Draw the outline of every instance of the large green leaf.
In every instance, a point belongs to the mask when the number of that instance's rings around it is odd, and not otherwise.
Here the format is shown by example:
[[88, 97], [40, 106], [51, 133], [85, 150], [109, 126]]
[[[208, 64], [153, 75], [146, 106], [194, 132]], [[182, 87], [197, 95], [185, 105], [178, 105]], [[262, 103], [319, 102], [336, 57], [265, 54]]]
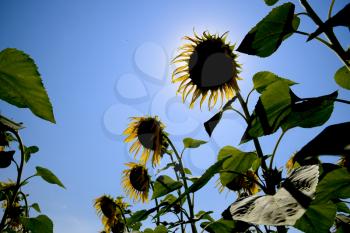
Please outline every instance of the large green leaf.
[[296, 83], [288, 79], [282, 78], [271, 72], [267, 71], [262, 71], [257, 73], [253, 76], [253, 80], [254, 88], [257, 92], [262, 93], [267, 87], [275, 82], [280, 81], [284, 82], [289, 86], [291, 86], [298, 83]]
[[225, 171], [220, 173], [220, 178], [221, 184], [225, 186], [233, 180], [240, 174], [236, 174], [239, 173], [245, 174], [252, 166], [252, 165], [258, 157], [257, 157], [256, 153], [252, 152], [243, 152], [234, 147], [230, 146], [224, 146], [219, 152], [218, 156], [218, 160], [220, 160], [225, 157], [230, 156], [226, 160], [222, 165], [222, 170]]
[[256, 55], [261, 57], [265, 57], [269, 56], [278, 49], [286, 35], [290, 34], [295, 30], [293, 27], [294, 10], [295, 8], [294, 4], [289, 2], [275, 8], [253, 28], [249, 32], [245, 37], [239, 46], [237, 51], [248, 54], [252, 55]]
[[184, 138], [183, 141], [184, 147], [187, 148], [197, 148], [203, 144], [207, 143], [206, 141], [194, 139], [192, 138]]
[[290, 113], [291, 97], [289, 91], [289, 86], [284, 80], [280, 80], [272, 83], [273, 84], [268, 85], [261, 95], [256, 106], [253, 114], [252, 119], [245, 132], [241, 140], [241, 143], [247, 142], [253, 138], [256, 138], [264, 135], [268, 135], [275, 132], [280, 126], [280, 124], [286, 116]]
[[49, 183], [58, 185], [59, 186], [63, 188], [65, 188], [65, 187], [62, 183], [49, 169], [37, 166], [36, 169], [37, 173], [35, 174], [41, 177], [46, 181]]
[[153, 194], [151, 199], [154, 199], [165, 195], [169, 193], [182, 187], [182, 183], [174, 180], [171, 177], [164, 175], [158, 177], [154, 184], [154, 189]]
[[306, 161], [311, 160], [320, 155], [348, 155], [350, 152], [349, 143], [350, 145], [350, 137], [346, 136], [350, 131], [350, 122], [345, 122], [343, 123], [337, 124], [329, 126], [308, 143], [300, 150], [296, 153], [294, 157], [294, 161], [298, 163], [302, 165], [309, 163]]
[[41, 118], [49, 121], [55, 123], [52, 106], [43, 84], [35, 62], [25, 53], [16, 49], [9, 48], [0, 52], [0, 99], [1, 99], [11, 104], [21, 108], [28, 108], [36, 115]]
[[328, 233], [330, 228], [333, 224], [336, 213], [336, 207], [333, 203], [329, 202], [330, 203], [325, 203], [311, 204], [308, 208], [304, 215], [298, 220], [294, 226], [295, 227], [302, 231], [306, 233], [315, 233], [313, 232], [322, 233]]
[[320, 181], [317, 187], [316, 193], [316, 197], [315, 202], [327, 202], [328, 200], [341, 199], [345, 199], [350, 198], [350, 175], [349, 171], [345, 168], [340, 168], [332, 171], [326, 174], [324, 178]]
[[345, 66], [344, 66], [337, 70], [337, 71], [334, 76], [334, 78], [337, 84], [342, 87], [346, 89], [350, 90], [350, 70]]
[[233, 231], [235, 227], [235, 223], [233, 220], [229, 220], [221, 219], [220, 220], [213, 222], [204, 222], [199, 225], [206, 231], [210, 233], [227, 233], [236, 232], [234, 231]]
[[308, 128], [320, 126], [324, 124], [330, 117], [333, 111], [334, 106], [334, 102], [337, 97], [338, 93], [334, 92], [329, 95], [322, 96], [314, 98], [310, 98], [303, 100], [299, 99], [296, 95], [292, 94], [294, 99], [291, 106], [291, 111], [289, 115], [285, 118], [281, 126], [284, 131], [286, 131], [291, 128], [298, 126], [304, 128]]
[[31, 233], [53, 233], [53, 223], [50, 218], [45, 215], [40, 215], [35, 218], [21, 218], [21, 222], [25, 227], [26, 229], [30, 230]]
[[161, 225], [159, 225], [155, 228], [153, 232], [156, 233], [167, 233], [168, 231], [168, 230], [165, 226], [160, 224]]

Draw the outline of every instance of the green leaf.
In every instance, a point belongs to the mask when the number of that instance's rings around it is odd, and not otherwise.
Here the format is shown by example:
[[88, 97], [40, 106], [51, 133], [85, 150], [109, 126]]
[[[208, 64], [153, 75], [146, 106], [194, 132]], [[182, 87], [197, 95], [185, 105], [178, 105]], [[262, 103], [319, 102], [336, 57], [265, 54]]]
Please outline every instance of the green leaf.
[[226, 172], [220, 172], [220, 178], [221, 184], [225, 186], [233, 180], [239, 175], [231, 172], [235, 172], [244, 174], [251, 168], [253, 164], [258, 158], [255, 152], [243, 152], [234, 147], [230, 146], [225, 146], [219, 151], [218, 158], [219, 162], [222, 158], [228, 157], [222, 165], [222, 170]]
[[312, 233], [316, 232], [321, 233], [328, 233], [330, 228], [333, 224], [336, 213], [336, 206], [330, 202], [329, 203], [325, 203], [313, 204], [310, 205], [304, 215], [298, 220], [294, 226], [295, 227], [300, 230], [306, 233]]
[[182, 183], [178, 181], [173, 180], [171, 177], [164, 175], [158, 177], [154, 184], [153, 194], [151, 199], [153, 200], [154, 199], [165, 195], [169, 193], [182, 187]]
[[40, 213], [41, 211], [41, 210], [38, 203], [34, 203], [29, 207], [31, 207], [35, 210]]
[[147, 228], [142, 232], [147, 233], [154, 233], [154, 231], [152, 229], [148, 228]]
[[40, 215], [35, 218], [21, 218], [21, 222], [25, 227], [26, 229], [30, 230], [31, 233], [53, 233], [53, 223], [50, 218], [45, 215]]
[[245, 37], [239, 46], [237, 51], [248, 54], [252, 55], [256, 55], [261, 57], [265, 57], [269, 56], [276, 51], [281, 44], [285, 36], [293, 32], [294, 31], [293, 26], [294, 11], [295, 5], [289, 2], [275, 8], [253, 28], [249, 32]]
[[350, 131], [350, 122], [345, 122], [343, 123], [337, 124], [329, 126], [308, 143], [300, 150], [296, 153], [294, 157], [294, 161], [299, 163], [301, 165], [307, 164], [307, 161], [316, 157], [320, 155], [347, 155], [350, 153], [350, 149], [348, 146], [350, 143], [350, 138], [345, 136], [340, 135], [347, 135]]
[[177, 196], [176, 198], [173, 194], [169, 194], [160, 202], [163, 203], [171, 204], [173, 203], [177, 200]]
[[278, 2], [278, 0], [264, 0], [267, 5], [270, 6], [271, 6]]
[[350, 90], [350, 73], [349, 69], [345, 66], [344, 66], [337, 70], [337, 71], [334, 76], [334, 78], [337, 84], [343, 88]]
[[192, 173], [190, 169], [186, 168], [184, 168], [184, 173], [190, 175], [192, 175]]
[[291, 86], [298, 83], [296, 83], [288, 79], [282, 78], [271, 72], [267, 71], [262, 71], [257, 73], [253, 76], [254, 90], [255, 88], [257, 92], [261, 93], [270, 85], [275, 82], [280, 81], [284, 82], [289, 86]]
[[189, 138], [184, 138], [183, 141], [184, 147], [187, 148], [197, 148], [201, 145], [207, 143], [206, 141], [200, 140]]
[[32, 154], [36, 153], [40, 150], [39, 149], [37, 146], [32, 146], [28, 147], [24, 147], [24, 155], [26, 163], [28, 162]]
[[147, 217], [152, 213], [145, 209], [141, 210], [140, 210], [133, 213], [130, 218], [127, 218], [127, 225], [129, 226], [138, 222], [140, 222], [146, 219], [147, 219]]
[[308, 128], [320, 126], [327, 122], [331, 115], [333, 111], [334, 106], [334, 102], [338, 95], [338, 92], [334, 92], [329, 95], [322, 96], [314, 98], [310, 98], [303, 100], [293, 94], [298, 100], [293, 102], [291, 106], [291, 113], [286, 117], [281, 126], [284, 131], [288, 131], [287, 130], [298, 126], [304, 128]]
[[326, 174], [325, 176], [319, 183], [316, 190], [316, 198], [314, 202], [327, 202], [328, 200], [339, 199], [345, 199], [350, 198], [350, 174], [347, 170], [346, 168], [340, 168], [332, 171]]
[[55, 123], [52, 106], [43, 84], [35, 62], [30, 57], [30, 56], [21, 51], [12, 48], [8, 48], [0, 52], [0, 99], [5, 101], [20, 108], [28, 108], [37, 116], [50, 122]]
[[280, 126], [280, 124], [284, 119], [290, 113], [291, 97], [289, 91], [290, 90], [288, 84], [284, 81], [280, 80], [274, 82], [267, 86], [266, 90], [262, 93], [257, 103], [253, 114], [252, 119], [245, 132], [241, 140], [241, 143], [245, 143], [253, 138], [256, 138], [264, 135], [268, 135], [274, 133]]
[[46, 181], [49, 183], [53, 184], [57, 184], [59, 186], [63, 188], [65, 188], [65, 187], [59, 179], [49, 170], [45, 168], [37, 166], [36, 169], [37, 172], [36, 175], [40, 176]]
[[157, 170], [157, 173], [159, 173], [168, 169], [171, 167], [175, 167], [175, 163], [171, 163], [173, 162], [169, 163], [164, 167], [160, 169]]
[[337, 208], [337, 212], [341, 212], [345, 213], [350, 214], [350, 210], [348, 206], [343, 202], [340, 201], [340, 202], [335, 203], [335, 204]]
[[168, 230], [165, 226], [160, 224], [161, 225], [159, 225], [155, 228], [153, 232], [156, 233], [167, 233], [168, 231]]
[[204, 211], [202, 210], [200, 211], [196, 214], [195, 215], [196, 218], [199, 219], [205, 219], [211, 221], [209, 222], [214, 222], [215, 220], [209, 215], [213, 213], [213, 211]]
[[229, 220], [221, 219], [220, 220], [213, 222], [204, 222], [199, 225], [208, 232], [211, 233], [228, 233], [235, 232], [234, 230], [235, 226], [235, 222], [233, 220]]

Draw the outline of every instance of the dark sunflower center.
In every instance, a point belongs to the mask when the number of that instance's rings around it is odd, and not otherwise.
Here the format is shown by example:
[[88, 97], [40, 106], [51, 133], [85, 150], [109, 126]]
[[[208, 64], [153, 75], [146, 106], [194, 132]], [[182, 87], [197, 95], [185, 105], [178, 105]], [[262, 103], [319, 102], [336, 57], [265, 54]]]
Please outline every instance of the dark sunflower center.
[[116, 205], [113, 201], [108, 198], [104, 198], [101, 202], [101, 210], [104, 215], [108, 218], [110, 218], [114, 216], [115, 212]]
[[149, 119], [141, 122], [138, 128], [137, 135], [138, 135], [138, 139], [142, 145], [144, 147], [148, 149], [155, 150], [157, 145], [159, 142], [161, 136], [160, 133], [160, 126], [158, 122], [153, 119]]
[[134, 189], [135, 189], [138, 191], [143, 192], [147, 190], [149, 186], [149, 178], [147, 174], [147, 172], [143, 167], [139, 166], [138, 166], [134, 168], [133, 168], [130, 173], [130, 182]]
[[214, 89], [221, 86], [230, 81], [234, 77], [236, 70], [234, 59], [232, 52], [229, 46], [224, 43], [220, 38], [215, 39], [209, 39], [201, 42], [197, 44], [194, 51], [191, 55], [189, 61], [189, 69], [190, 79], [199, 87], [205, 89]]

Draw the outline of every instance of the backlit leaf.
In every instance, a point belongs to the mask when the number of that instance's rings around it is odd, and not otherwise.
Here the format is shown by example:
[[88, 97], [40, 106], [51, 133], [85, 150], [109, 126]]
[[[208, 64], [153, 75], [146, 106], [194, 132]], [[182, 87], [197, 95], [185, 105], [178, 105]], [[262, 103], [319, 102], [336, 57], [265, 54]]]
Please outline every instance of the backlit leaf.
[[58, 185], [59, 186], [63, 188], [65, 188], [65, 187], [62, 183], [49, 169], [37, 166], [36, 169], [37, 173], [35, 174], [41, 177], [46, 181], [49, 183]]
[[150, 199], [154, 199], [165, 195], [173, 191], [182, 187], [182, 183], [174, 180], [171, 177], [164, 175], [158, 177], [154, 184], [154, 188], [152, 198]]

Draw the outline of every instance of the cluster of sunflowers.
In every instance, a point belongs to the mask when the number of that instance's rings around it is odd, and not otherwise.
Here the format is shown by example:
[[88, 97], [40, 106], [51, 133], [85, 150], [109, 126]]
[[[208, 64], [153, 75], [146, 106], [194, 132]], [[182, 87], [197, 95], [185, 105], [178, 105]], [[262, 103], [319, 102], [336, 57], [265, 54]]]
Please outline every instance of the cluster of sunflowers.
[[[174, 58], [172, 62], [182, 64], [173, 71], [172, 80], [173, 83], [180, 82], [177, 92], [181, 94], [184, 103], [191, 93], [193, 98], [190, 101], [190, 108], [193, 108], [196, 101], [200, 98], [200, 108], [207, 98], [209, 111], [213, 108], [219, 99], [221, 99], [221, 107], [225, 99], [230, 100], [235, 97], [239, 90], [237, 82], [239, 79], [240, 66], [236, 61], [237, 55], [233, 52], [234, 46], [226, 42], [227, 32], [220, 36], [216, 34], [211, 34], [205, 31], [201, 37], [194, 33], [194, 37], [185, 37], [190, 43], [183, 45], [180, 49], [180, 54]], [[169, 138], [164, 125], [157, 116], [144, 116], [142, 117], [132, 117], [130, 123], [124, 132], [126, 136], [125, 143], [132, 143], [129, 151], [135, 155], [135, 159], [140, 153], [139, 162], [134, 162], [126, 163], [127, 169], [123, 171], [122, 184], [126, 194], [135, 201], [147, 202], [150, 189], [154, 187], [146, 165], [150, 161], [153, 168], [157, 166], [165, 154], [169, 155], [174, 165], [174, 170], [178, 181], [183, 183], [185, 190], [188, 189], [186, 174], [178, 152]], [[125, 229], [125, 213], [130, 213], [129, 206], [120, 197], [114, 200], [113, 198], [105, 195], [95, 200], [95, 207], [100, 215], [102, 215], [102, 221], [105, 227], [104, 232], [123, 232]], [[249, 170], [246, 174], [241, 174], [225, 186], [232, 190], [249, 195], [255, 194], [259, 191], [257, 177], [254, 172]], [[190, 215], [187, 217], [190, 224], [193, 220], [193, 204], [188, 197]], [[221, 191], [225, 188], [218, 179], [219, 190]], [[173, 152], [178, 160], [174, 163]], [[192, 231], [196, 232], [195, 227], [192, 223]], [[181, 224], [182, 232], [184, 231], [183, 224]], [[167, 150], [170, 145], [172, 150]], [[182, 206], [177, 206], [181, 211]], [[181, 194], [178, 189], [178, 194]], [[159, 218], [157, 222], [159, 225]]]

